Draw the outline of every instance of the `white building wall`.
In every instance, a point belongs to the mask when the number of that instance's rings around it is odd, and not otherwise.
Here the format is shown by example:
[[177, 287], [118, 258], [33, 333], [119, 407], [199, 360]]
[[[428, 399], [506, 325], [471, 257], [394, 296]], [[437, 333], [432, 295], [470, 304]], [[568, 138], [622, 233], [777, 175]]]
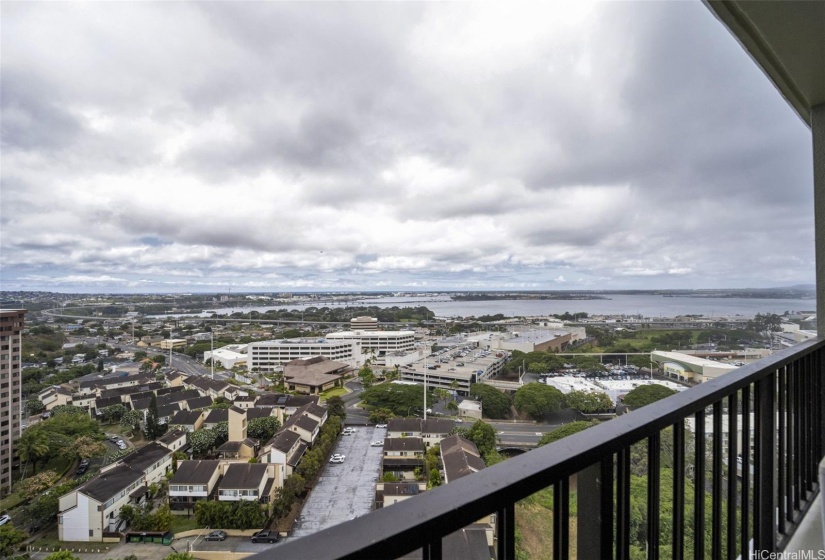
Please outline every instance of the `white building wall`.
[[292, 339], [280, 341], [269, 341], [250, 344], [248, 348], [248, 360], [247, 365], [249, 369], [257, 369], [264, 372], [271, 372], [278, 371], [279, 367], [288, 362], [297, 359], [305, 359], [317, 356], [323, 356], [331, 360], [343, 362], [355, 368], [362, 366], [367, 356], [362, 355], [360, 342], [355, 340], [301, 340]]
[[93, 515], [97, 515], [99, 520], [99, 513], [96, 511], [98, 503], [90, 500], [87, 496], [74, 492], [70, 494], [62, 497], [60, 500], [61, 511], [64, 507], [71, 508], [58, 518], [59, 538], [62, 541], [88, 542], [90, 539], [89, 532], [92, 528], [90, 524]]

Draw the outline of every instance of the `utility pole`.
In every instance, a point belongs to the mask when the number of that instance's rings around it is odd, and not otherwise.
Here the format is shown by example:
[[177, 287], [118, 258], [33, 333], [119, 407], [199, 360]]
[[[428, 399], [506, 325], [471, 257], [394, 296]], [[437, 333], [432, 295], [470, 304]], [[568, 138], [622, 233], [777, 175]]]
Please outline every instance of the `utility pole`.
[[427, 418], [427, 359], [425, 356], [424, 365], [424, 404], [423, 417], [425, 421]]

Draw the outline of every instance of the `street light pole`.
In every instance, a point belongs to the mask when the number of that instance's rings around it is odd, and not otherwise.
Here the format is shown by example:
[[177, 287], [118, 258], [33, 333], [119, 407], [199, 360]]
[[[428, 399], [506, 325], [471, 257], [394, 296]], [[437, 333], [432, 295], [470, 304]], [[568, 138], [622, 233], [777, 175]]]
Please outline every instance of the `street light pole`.
[[425, 421], [427, 418], [427, 360], [425, 356], [424, 365], [424, 404], [423, 417]]

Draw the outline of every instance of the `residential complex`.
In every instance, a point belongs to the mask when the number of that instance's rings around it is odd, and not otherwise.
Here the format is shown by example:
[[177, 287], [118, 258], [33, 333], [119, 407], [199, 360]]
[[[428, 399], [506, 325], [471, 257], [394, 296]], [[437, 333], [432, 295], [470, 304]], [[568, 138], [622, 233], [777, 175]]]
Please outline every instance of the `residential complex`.
[[106, 533], [117, 531], [123, 522], [119, 516], [122, 506], [129, 504], [141, 505], [147, 501], [149, 486], [160, 482], [172, 468], [172, 450], [157, 442], [150, 444], [112, 464], [103, 468], [100, 475], [61, 497], [59, 502], [58, 533], [60, 541], [102, 541]]
[[0, 493], [10, 489], [12, 482], [12, 477], [11, 473], [14, 455], [14, 441], [20, 436], [21, 392], [21, 367], [22, 333], [24, 326], [25, 310], [12, 310], [0, 309]]

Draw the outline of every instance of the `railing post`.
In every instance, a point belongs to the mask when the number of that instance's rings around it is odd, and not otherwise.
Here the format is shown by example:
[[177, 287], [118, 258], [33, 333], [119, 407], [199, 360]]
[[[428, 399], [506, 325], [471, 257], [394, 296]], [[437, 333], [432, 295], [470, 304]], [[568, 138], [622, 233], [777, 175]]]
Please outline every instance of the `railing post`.
[[813, 155], [815, 247], [817, 310], [817, 324], [819, 336], [825, 336], [825, 102], [811, 108], [811, 122]]
[[613, 540], [612, 536], [613, 508], [612, 494], [613, 480], [613, 462], [611, 457], [588, 467], [577, 473], [577, 522], [578, 526], [577, 537], [577, 557], [582, 558], [598, 558], [602, 560], [607, 560], [613, 557]]
[[776, 374], [772, 373], [755, 382], [756, 397], [755, 440], [754, 509], [760, 514], [756, 517], [754, 531], [754, 550], [772, 552], [776, 551], [776, 513], [777, 509], [776, 496], [776, 462], [775, 458], [776, 448], [776, 412], [775, 408]]
[[515, 560], [515, 503], [510, 503], [496, 513], [497, 556], [497, 560]]

